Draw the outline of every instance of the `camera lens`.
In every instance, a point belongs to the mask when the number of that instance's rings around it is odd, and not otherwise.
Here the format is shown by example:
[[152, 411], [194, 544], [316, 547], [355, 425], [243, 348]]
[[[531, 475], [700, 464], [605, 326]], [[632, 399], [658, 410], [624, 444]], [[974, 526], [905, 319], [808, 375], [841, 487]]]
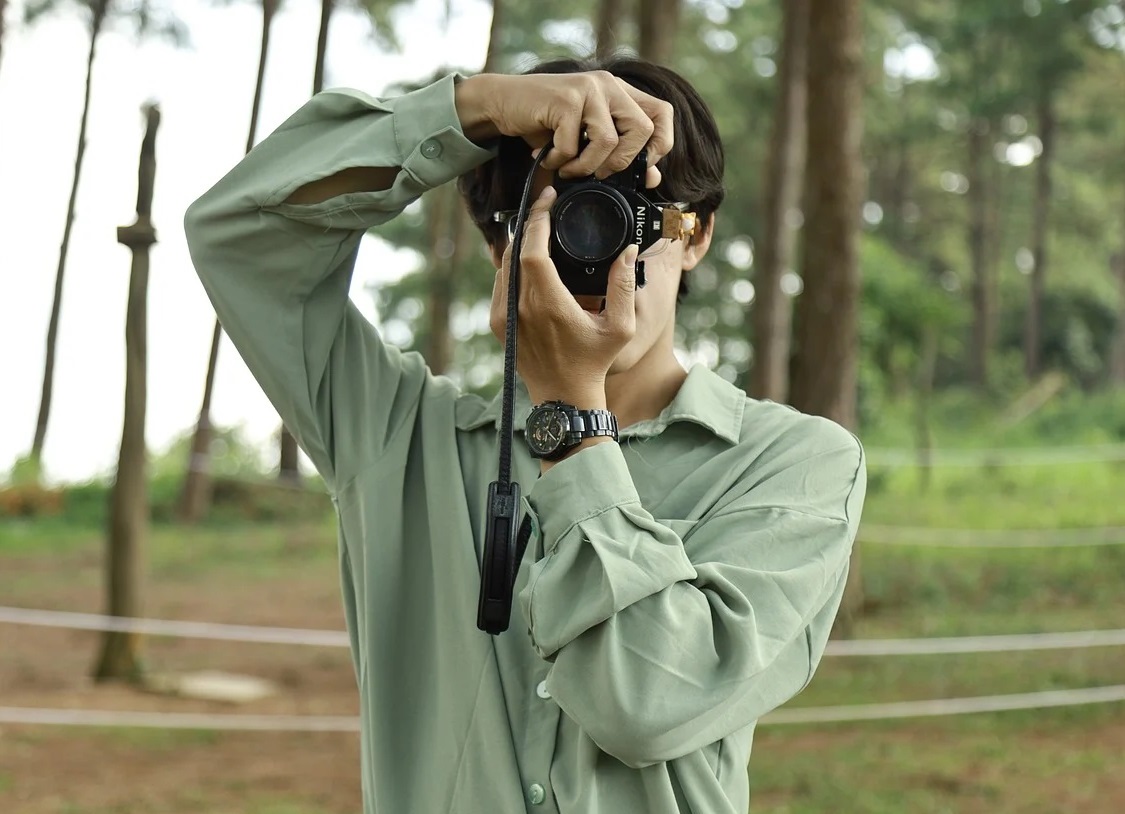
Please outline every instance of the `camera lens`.
[[586, 262], [598, 262], [615, 256], [624, 246], [629, 232], [628, 211], [622, 202], [605, 190], [596, 188], [578, 189], [556, 206], [554, 224], [555, 233], [561, 247], [573, 257]]

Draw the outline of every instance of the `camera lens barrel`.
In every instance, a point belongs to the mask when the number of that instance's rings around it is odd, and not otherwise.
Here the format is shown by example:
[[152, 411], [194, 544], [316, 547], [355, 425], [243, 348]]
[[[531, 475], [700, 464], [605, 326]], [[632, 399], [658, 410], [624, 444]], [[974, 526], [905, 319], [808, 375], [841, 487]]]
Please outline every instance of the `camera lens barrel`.
[[586, 263], [596, 263], [615, 258], [624, 248], [631, 236], [632, 216], [624, 197], [614, 189], [590, 184], [573, 189], [556, 206], [554, 228], [561, 248], [574, 259]]

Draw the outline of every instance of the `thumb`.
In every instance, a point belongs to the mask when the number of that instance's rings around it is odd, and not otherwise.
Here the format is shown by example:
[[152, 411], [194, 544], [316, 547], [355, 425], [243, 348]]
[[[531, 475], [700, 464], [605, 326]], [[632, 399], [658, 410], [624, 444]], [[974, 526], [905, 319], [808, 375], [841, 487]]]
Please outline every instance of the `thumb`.
[[636, 267], [638, 248], [636, 244], [630, 244], [619, 256], [610, 269], [605, 312], [608, 321], [631, 336], [635, 329], [635, 311]]

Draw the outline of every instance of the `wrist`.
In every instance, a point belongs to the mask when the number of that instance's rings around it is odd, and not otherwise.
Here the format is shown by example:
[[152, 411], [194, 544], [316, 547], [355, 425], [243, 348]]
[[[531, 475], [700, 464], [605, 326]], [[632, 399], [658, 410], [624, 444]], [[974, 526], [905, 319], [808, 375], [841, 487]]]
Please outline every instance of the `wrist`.
[[475, 143], [481, 144], [497, 137], [501, 134], [492, 121], [488, 108], [489, 91], [491, 74], [479, 74], [465, 79], [455, 84], [454, 101], [457, 114], [464, 136]]
[[541, 473], [544, 474], [549, 471], [552, 467], [588, 448], [601, 443], [615, 443], [613, 438], [606, 436], [597, 436], [583, 439], [579, 444], [565, 454], [562, 458], [553, 461], [541, 460]]
[[550, 402], [560, 402], [574, 407], [579, 410], [608, 410], [607, 401], [604, 390], [592, 389], [581, 390], [557, 388], [530, 389], [530, 387], [528, 391], [532, 406], [536, 406]]

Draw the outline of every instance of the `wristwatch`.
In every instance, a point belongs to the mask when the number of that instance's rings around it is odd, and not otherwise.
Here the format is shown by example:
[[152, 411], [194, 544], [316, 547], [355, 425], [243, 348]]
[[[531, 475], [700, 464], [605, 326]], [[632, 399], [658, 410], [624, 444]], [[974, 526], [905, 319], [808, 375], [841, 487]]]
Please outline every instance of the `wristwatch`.
[[582, 410], [559, 401], [551, 401], [534, 407], [527, 420], [525, 435], [532, 457], [555, 462], [562, 458], [587, 438], [605, 436], [612, 437], [616, 442], [619, 438], [617, 418], [608, 410]]

